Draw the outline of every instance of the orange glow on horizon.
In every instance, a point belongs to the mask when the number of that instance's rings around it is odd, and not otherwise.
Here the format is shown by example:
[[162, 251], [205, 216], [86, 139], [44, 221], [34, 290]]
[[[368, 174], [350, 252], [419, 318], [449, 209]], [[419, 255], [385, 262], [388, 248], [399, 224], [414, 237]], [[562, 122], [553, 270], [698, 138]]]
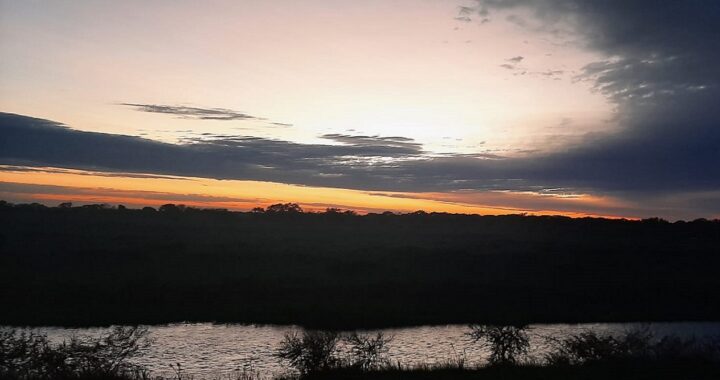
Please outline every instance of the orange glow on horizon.
[[329, 207], [354, 210], [360, 213], [391, 211], [398, 212], [427, 211], [469, 214], [500, 215], [525, 213], [535, 215], [561, 215], [573, 217], [594, 216], [616, 218], [624, 216], [611, 213], [583, 211], [589, 207], [594, 210], [615, 208], [617, 204], [606, 198], [583, 195], [568, 197], [556, 197], [529, 193], [491, 192], [404, 193], [398, 192], [374, 192], [345, 189], [302, 186], [268, 182], [143, 175], [123, 173], [101, 173], [68, 169], [46, 168], [19, 168], [0, 166], [4, 169], [0, 173], [0, 185], [7, 184], [29, 188], [25, 191], [0, 190], [0, 198], [17, 199], [24, 202], [39, 202], [53, 205], [61, 202], [122, 204], [140, 207], [173, 203], [205, 208], [223, 208], [231, 210], [245, 211], [257, 206], [264, 207], [274, 203], [295, 202], [308, 211], [321, 211]]

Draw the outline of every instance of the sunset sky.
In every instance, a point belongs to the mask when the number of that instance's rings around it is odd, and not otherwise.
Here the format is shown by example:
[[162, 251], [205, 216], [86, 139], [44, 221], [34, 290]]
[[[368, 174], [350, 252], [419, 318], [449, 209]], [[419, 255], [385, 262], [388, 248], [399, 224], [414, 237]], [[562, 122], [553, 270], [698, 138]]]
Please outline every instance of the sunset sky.
[[0, 1], [0, 198], [12, 202], [124, 204], [133, 207], [171, 203], [244, 210], [279, 202], [297, 202], [310, 211], [338, 207], [366, 212], [419, 210], [490, 214], [527, 213], [685, 219], [720, 217], [720, 2], [594, 1], [568, 0], [358, 0], [127, 1]]

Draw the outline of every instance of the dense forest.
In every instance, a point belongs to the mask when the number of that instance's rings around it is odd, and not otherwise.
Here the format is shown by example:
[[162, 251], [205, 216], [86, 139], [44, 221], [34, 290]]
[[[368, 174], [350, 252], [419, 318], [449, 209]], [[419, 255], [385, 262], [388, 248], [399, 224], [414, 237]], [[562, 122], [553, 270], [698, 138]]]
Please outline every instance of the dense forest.
[[362, 215], [331, 209], [323, 213], [304, 213], [298, 205], [286, 204], [245, 212], [198, 209], [176, 205], [139, 209], [99, 205], [46, 207], [38, 204], [13, 205], [2, 201], [0, 205], [0, 325], [94, 325], [200, 321], [295, 324], [326, 328], [355, 328], [428, 324], [693, 320], [720, 320], [720, 221], [668, 222], [658, 218], [639, 221], [549, 216], [484, 216], [418, 212], [400, 215], [391, 213]]

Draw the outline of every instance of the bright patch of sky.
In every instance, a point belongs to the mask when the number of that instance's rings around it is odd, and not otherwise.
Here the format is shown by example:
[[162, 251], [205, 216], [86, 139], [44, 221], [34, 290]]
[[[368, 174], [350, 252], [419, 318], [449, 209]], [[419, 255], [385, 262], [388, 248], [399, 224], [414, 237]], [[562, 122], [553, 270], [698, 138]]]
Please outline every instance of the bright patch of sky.
[[[590, 92], [590, 83], [576, 80], [584, 65], [603, 58], [562, 34], [538, 31], [521, 11], [503, 13], [488, 22], [465, 22], [458, 19], [461, 2], [437, 1], [258, 1], [158, 2], [1, 2], [0, 14], [0, 110], [63, 122], [74, 129], [132, 135], [171, 142], [222, 135], [246, 135], [295, 141], [333, 143], [319, 137], [331, 133], [360, 135], [401, 136], [415, 139], [430, 153], [493, 153], [512, 156], [535, 150], [552, 150], [587, 132], [611, 129], [612, 107], [602, 95]], [[216, 120], [159, 112], [146, 112], [122, 103], [178, 107], [219, 108], [252, 116], [248, 119]]]

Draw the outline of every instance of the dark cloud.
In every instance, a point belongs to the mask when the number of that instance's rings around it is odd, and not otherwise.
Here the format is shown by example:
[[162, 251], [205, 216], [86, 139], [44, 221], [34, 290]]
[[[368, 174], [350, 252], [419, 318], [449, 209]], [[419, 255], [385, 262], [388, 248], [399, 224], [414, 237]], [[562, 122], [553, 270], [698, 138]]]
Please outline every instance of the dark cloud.
[[300, 184], [375, 190], [440, 191], [464, 189], [485, 190], [524, 190], [534, 191], [557, 187], [601, 191], [660, 191], [714, 189], [720, 186], [718, 167], [694, 166], [694, 162], [717, 158], [717, 151], [708, 156], [709, 149], [684, 150], [680, 161], [676, 151], [684, 147], [668, 146], [665, 155], [659, 155], [656, 146], [637, 141], [631, 150], [627, 148], [631, 143], [626, 136], [587, 138], [583, 144], [563, 152], [535, 154], [522, 158], [507, 158], [490, 152], [471, 154], [426, 155], [419, 144], [408, 138], [330, 134], [321, 137], [341, 144], [301, 144], [288, 141], [242, 136], [190, 140], [182, 144], [171, 144], [135, 137], [73, 130], [55, 122], [10, 114], [0, 114], [0, 162], [13, 165], [48, 166], [100, 171], [128, 172], [227, 179], [254, 179]]
[[[409, 155], [417, 155], [422, 153], [422, 145], [409, 138], [396, 136], [392, 137], [354, 135], [338, 134], [326, 134], [321, 136], [322, 138], [345, 144], [351, 146], [369, 148], [374, 148], [376, 155], [385, 156], [382, 152], [388, 150], [394, 155], [402, 153]], [[374, 150], [370, 150], [363, 154], [366, 155]]]
[[458, 9], [458, 14], [461, 15], [471, 15], [475, 13], [475, 9], [473, 7], [465, 6], [459, 6]]
[[262, 199], [254, 198], [241, 198], [233, 197], [213, 196], [201, 194], [183, 194], [151, 191], [135, 190], [123, 190], [107, 188], [74, 187], [51, 185], [18, 183], [12, 182], [4, 182], [0, 181], [0, 193], [13, 194], [20, 199], [25, 198], [20, 194], [26, 194], [28, 200], [32, 200], [32, 196], [39, 194], [47, 195], [78, 196], [99, 197], [103, 198], [110, 197], [136, 199], [142, 200], [147, 199], [169, 202], [180, 203], [189, 202], [196, 203], [200, 202], [204, 203], [213, 202], [233, 202], [256, 203], [262, 202]]
[[173, 115], [180, 118], [198, 120], [233, 121], [265, 121], [266, 125], [280, 127], [291, 127], [293, 124], [278, 122], [268, 121], [264, 118], [251, 115], [234, 110], [221, 108], [208, 108], [202, 107], [180, 106], [151, 104], [129, 103], [120, 103], [119, 105], [131, 107], [138, 111], [152, 113], [166, 114]]
[[361, 136], [330, 134], [321, 137], [341, 144], [301, 144], [285, 141], [243, 136], [228, 136], [189, 140], [182, 144], [170, 144], [137, 137], [74, 130], [52, 121], [11, 114], [0, 114], [0, 162], [13, 165], [36, 166], [48, 166], [98, 171], [147, 173], [152, 174], [205, 177], [221, 179], [250, 179], [312, 185], [319, 185], [354, 188], [379, 186], [390, 178], [386, 177], [397, 165], [396, 161], [419, 158], [423, 153], [421, 147], [411, 139], [400, 137]]
[[579, 148], [559, 153], [534, 154], [523, 158], [507, 158], [493, 153], [429, 155], [414, 140], [404, 137], [361, 136], [330, 133], [321, 137], [339, 144], [302, 144], [285, 141], [243, 136], [189, 141], [183, 144], [169, 144], [136, 137], [73, 130], [51, 121], [10, 114], [0, 114], [0, 162], [12, 165], [61, 167], [105, 172], [111, 175], [128, 172], [223, 179], [261, 180], [297, 184], [379, 191], [521, 191], [544, 192], [561, 190], [569, 192], [596, 192], [645, 202], [649, 199], [672, 199], [675, 204], [701, 202], [694, 193], [703, 192], [701, 199], [703, 205], [715, 204], [720, 211], [720, 195], [706, 189], [720, 189], [720, 176], [716, 167], [709, 174], [705, 166], [689, 171], [689, 163], [650, 154], [641, 161], [620, 148], [612, 157], [606, 157], [610, 143], [603, 138], [593, 142], [589, 140]]
[[465, 6], [459, 6], [458, 9], [458, 14], [455, 18], [455, 20], [465, 22], [471, 22], [472, 20], [471, 15], [475, 12], [474, 8]]
[[525, 19], [517, 15], [511, 14], [506, 17], [507, 21], [512, 23], [521, 27], [526, 27], [527, 23]]
[[263, 180], [297, 184], [373, 190], [435, 191], [465, 188], [490, 189], [501, 188], [511, 182], [503, 181], [502, 167], [481, 163], [484, 161], [505, 161], [492, 154], [428, 156], [419, 144], [408, 138], [337, 134], [328, 134], [320, 137], [340, 144], [300, 144], [287, 141], [241, 136], [188, 140], [182, 144], [169, 144], [136, 137], [72, 130], [56, 122], [11, 114], [0, 114], [0, 162], [13, 165], [36, 166], [48, 166], [98, 171], [127, 172], [226, 179], [240, 179]]
[[[720, 189], [720, 109], [716, 106], [720, 95], [720, 67], [714, 63], [720, 61], [720, 3], [698, 0], [662, 2], [652, 1], [510, 0], [478, 0], [474, 11], [490, 15], [522, 9], [529, 11], [542, 25], [541, 30], [570, 29], [576, 34], [575, 38], [587, 48], [613, 58], [589, 64], [575, 80], [590, 81], [596, 90], [609, 98], [618, 106], [617, 120], [623, 129], [618, 133], [588, 135], [581, 144], [569, 147], [564, 151], [535, 157], [532, 163], [522, 164], [511, 172], [524, 181], [544, 186], [553, 183], [597, 191], [621, 191], [627, 197], [640, 199], [649, 193], [670, 195], [682, 191], [711, 191]], [[562, 75], [560, 71], [542, 72], [550, 77]]]
[[505, 60], [513, 63], [519, 63], [524, 60], [524, 57], [522, 56], [516, 56], [507, 59]]
[[132, 107], [139, 111], [153, 113], [169, 114], [184, 118], [204, 120], [220, 120], [224, 121], [239, 120], [262, 120], [262, 118], [255, 117], [244, 113], [228, 109], [218, 108], [206, 108], [182, 106], [159, 105], [153, 104], [121, 103], [121, 105]]
[[122, 172], [82, 171], [48, 167], [44, 167], [40, 168], [34, 167], [7, 165], [0, 165], [0, 172], [29, 172], [55, 174], [68, 174], [89, 176], [112, 177], [134, 178], [157, 179], [181, 179], [186, 180], [188, 179], [183, 177], [153, 174], [132, 173]]
[[564, 74], [566, 72], [563, 70], [546, 70], [538, 73], [540, 75], [548, 77], [556, 77]]

